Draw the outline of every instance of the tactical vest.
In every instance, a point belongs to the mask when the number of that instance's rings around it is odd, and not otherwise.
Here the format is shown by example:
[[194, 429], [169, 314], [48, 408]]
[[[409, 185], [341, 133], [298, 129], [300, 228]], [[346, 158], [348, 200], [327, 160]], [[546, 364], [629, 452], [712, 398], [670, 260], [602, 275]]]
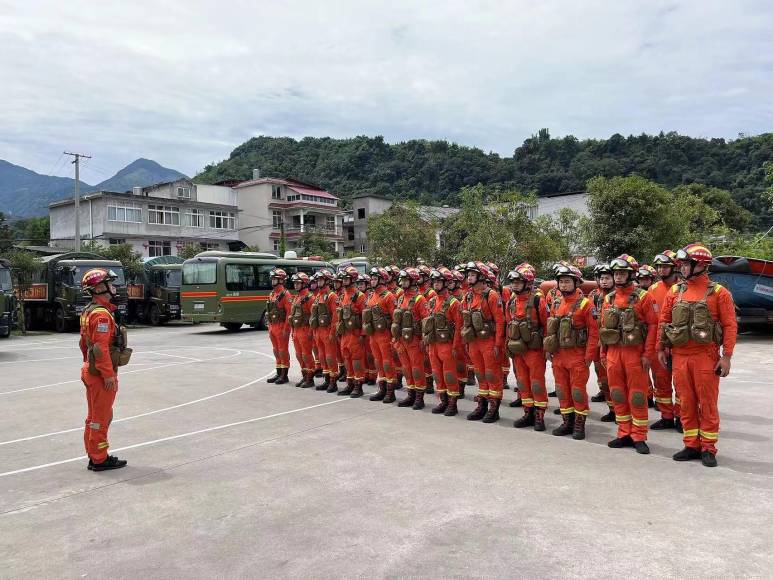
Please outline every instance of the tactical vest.
[[304, 308], [305, 304], [312, 298], [311, 294], [308, 294], [299, 301], [295, 301], [292, 306], [290, 318], [291, 327], [295, 328], [309, 326], [310, 322], [310, 317], [306, 312]]
[[[368, 336], [371, 336], [377, 332], [388, 330], [389, 319], [378, 304], [372, 307], [364, 309], [362, 314], [363, 322], [363, 329]], [[384, 290], [379, 295], [379, 297], [382, 301], [390, 291]]]
[[[521, 318], [514, 317], [507, 325], [507, 342], [506, 347], [510, 356], [514, 356], [518, 354], [522, 354], [528, 350], [535, 350], [542, 349], [543, 345], [542, 330], [539, 324], [539, 319], [537, 315], [535, 322], [534, 312], [539, 310], [539, 302], [540, 298], [535, 291], [532, 291], [527, 301], [525, 317]], [[514, 315], [517, 308], [517, 294], [513, 293], [508, 303], [507, 307]]]
[[[83, 311], [80, 317], [80, 325], [81, 329], [88, 328], [89, 321], [91, 314], [97, 311], [103, 311], [108, 314], [114, 323], [115, 332], [110, 341], [109, 354], [114, 372], [118, 367], [127, 365], [129, 363], [133, 350], [127, 346], [128, 342], [126, 326], [115, 324], [115, 319], [112, 313], [106, 308], [94, 303], [90, 303]], [[96, 356], [101, 355], [99, 351], [99, 346], [92, 344], [87, 334], [81, 332], [86, 343], [87, 349], [88, 373], [94, 375], [100, 374], [96, 366]]]
[[[552, 316], [548, 318], [543, 341], [543, 347], [546, 352], [550, 353], [554, 353], [561, 349], [565, 349], [579, 347], [584, 347], [587, 343], [587, 328], [575, 328], [573, 324], [573, 319], [576, 312], [586, 300], [585, 298], [578, 298], [574, 303], [569, 313], [562, 316]], [[552, 312], [557, 312], [562, 301], [560, 295], [556, 295], [552, 307]]]
[[351, 301], [347, 304], [337, 308], [338, 319], [336, 331], [339, 336], [348, 331], [362, 328], [362, 315], [354, 312], [353, 305], [359, 298], [362, 292], [358, 290], [355, 290], [352, 295]]
[[421, 321], [415, 321], [413, 314], [413, 307], [423, 295], [418, 293], [409, 300], [406, 308], [397, 308], [394, 310], [391, 327], [391, 333], [393, 338], [397, 340], [401, 338], [405, 341], [410, 341], [421, 333], [422, 325]]
[[683, 283], [679, 285], [679, 293], [677, 299], [672, 308], [672, 320], [670, 324], [663, 325], [663, 333], [660, 340], [667, 346], [682, 346], [692, 340], [700, 344], [716, 343], [721, 346], [723, 339], [723, 330], [721, 324], [714, 319], [708, 307], [707, 300], [709, 296], [718, 290], [719, 285], [715, 283], [710, 284], [703, 299], [696, 302], [689, 302], [682, 299], [683, 295], [687, 288], [687, 284]]
[[[482, 306], [481, 307], [462, 311], [462, 328], [461, 332], [462, 338], [465, 343], [471, 342], [477, 338], [484, 339], [496, 337], [496, 324], [491, 313], [489, 308]], [[482, 305], [488, 304], [488, 297], [492, 289], [486, 287], [482, 294]], [[468, 291], [466, 298], [466, 303], [471, 304], [473, 296], [473, 291]], [[485, 310], [489, 310], [487, 317]]]
[[332, 320], [330, 311], [327, 305], [327, 301], [329, 297], [330, 293], [325, 293], [315, 297], [311, 310], [311, 315], [309, 321], [309, 325], [313, 328], [325, 328], [331, 325]]
[[454, 296], [449, 294], [443, 302], [442, 307], [440, 312], [434, 312], [438, 297], [433, 297], [429, 303], [430, 314], [422, 323], [422, 333], [425, 344], [442, 343], [448, 343], [453, 341], [455, 327], [448, 319], [447, 312], [451, 304], [456, 300]]
[[269, 323], [281, 323], [285, 321], [287, 314], [284, 308], [279, 306], [287, 292], [284, 288], [277, 296], [272, 299], [269, 299], [267, 307], [267, 319]]
[[627, 308], [618, 308], [615, 304], [616, 291], [610, 292], [604, 299], [607, 305], [602, 314], [599, 335], [601, 344], [607, 346], [619, 344], [623, 346], [635, 346], [644, 343], [647, 333], [647, 325], [637, 317], [634, 306], [646, 293], [642, 290], [635, 290], [629, 295]]

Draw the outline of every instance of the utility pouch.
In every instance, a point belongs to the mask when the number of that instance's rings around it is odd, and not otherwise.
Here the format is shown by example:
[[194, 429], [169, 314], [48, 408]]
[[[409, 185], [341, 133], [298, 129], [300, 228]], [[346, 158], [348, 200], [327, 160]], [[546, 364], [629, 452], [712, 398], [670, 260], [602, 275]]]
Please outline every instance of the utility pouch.
[[372, 310], [372, 316], [373, 320], [372, 323], [375, 331], [382, 331], [387, 329], [388, 322], [386, 317], [383, 312], [379, 306], [375, 306]]
[[552, 354], [558, 352], [558, 338], [557, 334], [551, 334], [544, 337], [543, 342], [543, 350], [548, 353]]
[[547, 319], [546, 331], [546, 335], [557, 335], [559, 328], [560, 319], [556, 317], [551, 317]]
[[506, 346], [508, 354], [512, 357], [521, 354], [525, 353], [528, 349], [527, 344], [523, 340], [518, 339], [514, 340], [507, 340]]
[[311, 312], [309, 320], [309, 326], [312, 328], [317, 328], [319, 325], [319, 306], [317, 303], [313, 303], [311, 308]]
[[328, 327], [331, 322], [331, 318], [329, 310], [325, 303], [318, 303], [318, 310], [317, 321], [319, 327]]
[[620, 322], [620, 312], [617, 308], [613, 307], [609, 307], [604, 310], [602, 317], [602, 322], [601, 326], [605, 329], [618, 329]]
[[663, 332], [668, 340], [667, 343], [669, 346], [676, 347], [687, 344], [690, 338], [690, 331], [688, 325], [680, 326], [676, 326], [672, 324], [668, 324], [663, 327]]
[[622, 344], [625, 346], [634, 346], [642, 344], [644, 341], [644, 328], [638, 322], [633, 308], [627, 308], [621, 312], [621, 334]]
[[343, 319], [343, 307], [338, 307], [336, 310], [337, 318], [336, 331], [336, 335], [341, 336], [345, 333], [345, 322]]
[[693, 304], [693, 312], [692, 323], [690, 327], [690, 334], [692, 339], [701, 344], [707, 344], [714, 341], [714, 333], [715, 323], [711, 314], [705, 301], [700, 301]]
[[689, 303], [680, 300], [673, 305], [672, 314], [672, 319], [671, 324], [676, 327], [687, 327], [690, 321], [690, 308]]
[[577, 341], [577, 334], [573, 327], [571, 317], [560, 318], [558, 335], [559, 339], [559, 344], [561, 348], [572, 348], [578, 346]]
[[520, 338], [525, 344], [529, 344], [532, 340], [532, 333], [531, 326], [528, 321], [521, 321], [519, 324], [519, 330]]
[[391, 334], [393, 339], [398, 340], [401, 336], [402, 310], [396, 308], [393, 313], [391, 328]]
[[402, 314], [402, 324], [401, 333], [403, 340], [408, 341], [412, 340], [414, 335], [414, 321], [413, 314], [411, 310], [405, 310]]
[[422, 332], [423, 338], [426, 344], [430, 344], [436, 342], [435, 329], [435, 321], [433, 316], [430, 316], [422, 321]]
[[602, 345], [608, 346], [617, 344], [620, 342], [621, 338], [619, 330], [616, 328], [608, 328], [602, 327], [599, 331], [599, 339]]
[[373, 323], [373, 313], [372, 309], [368, 308], [367, 308], [363, 310], [362, 315], [363, 321], [363, 325], [372, 325]]
[[507, 339], [514, 341], [519, 340], [521, 336], [520, 331], [520, 326], [517, 321], [513, 320], [514, 321], [509, 322], [507, 328]]
[[476, 310], [471, 312], [471, 323], [473, 328], [478, 335], [484, 330], [484, 323], [483, 314], [481, 310]]

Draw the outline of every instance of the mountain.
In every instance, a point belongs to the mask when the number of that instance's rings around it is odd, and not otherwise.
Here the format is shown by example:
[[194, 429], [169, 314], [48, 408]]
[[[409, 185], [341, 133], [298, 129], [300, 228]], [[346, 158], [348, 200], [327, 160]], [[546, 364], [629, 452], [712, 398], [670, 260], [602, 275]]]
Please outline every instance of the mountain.
[[[11, 217], [30, 217], [47, 215], [49, 203], [74, 195], [75, 180], [70, 178], [43, 175], [0, 159], [0, 210]], [[81, 181], [80, 185], [82, 194], [94, 191], [104, 190], [111, 191], [127, 191], [136, 186], [146, 186], [186, 177], [182, 173], [162, 166], [155, 161], [140, 158], [123, 168], [112, 177], [93, 186]]]
[[417, 200], [421, 203], [459, 205], [461, 188], [479, 183], [490, 188], [511, 188], [540, 195], [584, 190], [587, 180], [596, 176], [610, 177], [637, 174], [668, 187], [698, 183], [729, 191], [736, 202], [754, 214], [753, 229], [766, 229], [773, 224], [773, 209], [763, 194], [766, 188], [764, 164], [773, 160], [773, 133], [730, 140], [695, 138], [671, 132], [654, 135], [613, 135], [607, 139], [578, 139], [571, 135], [553, 139], [546, 128], [529, 138], [508, 157], [444, 141], [414, 140], [390, 144], [381, 137], [360, 136], [348, 139], [317, 138], [255, 137], [235, 148], [227, 160], [207, 166], [195, 180], [207, 183], [228, 179], [250, 179], [254, 167], [266, 176], [289, 177], [321, 185], [348, 203], [357, 193], [369, 193]]

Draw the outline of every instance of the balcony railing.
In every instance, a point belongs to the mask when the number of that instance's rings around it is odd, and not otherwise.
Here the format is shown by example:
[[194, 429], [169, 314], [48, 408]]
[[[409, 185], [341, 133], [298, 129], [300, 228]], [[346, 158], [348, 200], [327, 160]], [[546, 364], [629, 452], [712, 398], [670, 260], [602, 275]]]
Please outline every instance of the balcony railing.
[[334, 236], [336, 235], [341, 236], [343, 235], [340, 228], [336, 230], [335, 226], [319, 225], [306, 224], [302, 225], [296, 224], [291, 224], [284, 227], [285, 234], [309, 233], [313, 233], [330, 236]]

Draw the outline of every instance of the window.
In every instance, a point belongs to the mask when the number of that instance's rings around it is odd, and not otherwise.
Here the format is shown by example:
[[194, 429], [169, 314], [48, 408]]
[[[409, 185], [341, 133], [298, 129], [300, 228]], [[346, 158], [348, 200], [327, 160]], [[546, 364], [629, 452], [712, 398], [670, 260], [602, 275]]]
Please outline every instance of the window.
[[281, 186], [279, 185], [273, 184], [272, 187], [272, 199], [281, 199]]
[[162, 241], [150, 240], [148, 245], [149, 257], [167, 256], [172, 255], [171, 248], [171, 241]]
[[125, 239], [115, 238], [109, 238], [109, 244], [112, 245], [119, 245], [126, 244], [126, 240]]
[[190, 200], [191, 198], [191, 188], [189, 187], [177, 187], [177, 195], [178, 199], [183, 199]]
[[309, 201], [315, 203], [325, 204], [330, 205], [336, 205], [337, 200], [330, 198], [320, 196], [303, 194], [299, 197], [304, 201]]
[[357, 213], [357, 218], [360, 219], [365, 219], [365, 208], [358, 208]]
[[148, 207], [148, 224], [171, 225], [180, 225], [180, 218], [179, 207], [170, 206], [154, 205], [150, 204]]
[[334, 231], [335, 229], [335, 216], [329, 215], [327, 216], [326, 217], [326, 228], [330, 231]]
[[235, 215], [233, 212], [215, 211], [209, 211], [209, 224], [211, 228], [220, 229], [235, 229]]
[[252, 291], [257, 290], [257, 285], [256, 269], [254, 265], [248, 264], [226, 264], [225, 268], [226, 282], [226, 290], [231, 291]]
[[216, 280], [216, 261], [189, 261], [183, 264], [183, 284], [189, 285], [196, 284], [215, 284]]
[[281, 229], [282, 215], [281, 211], [272, 211], [272, 225], [273, 229]]
[[280, 249], [280, 241], [275, 239], [274, 241], [273, 239], [273, 250], [274, 252], [278, 252]]
[[215, 243], [200, 242], [200, 246], [202, 250], [203, 251], [207, 251], [218, 250], [219, 248], [219, 244]]
[[137, 223], [141, 223], [141, 208], [134, 205], [109, 204], [107, 207], [108, 215], [108, 221]]
[[364, 254], [366, 253], [366, 249], [365, 244], [361, 244], [360, 247], [360, 251], [363, 255]]
[[296, 195], [288, 195], [287, 197], [287, 201], [296, 201], [300, 199], [300, 195]]
[[204, 211], [200, 209], [193, 208], [189, 208], [184, 215], [184, 220], [183, 225], [190, 227], [204, 227]]

